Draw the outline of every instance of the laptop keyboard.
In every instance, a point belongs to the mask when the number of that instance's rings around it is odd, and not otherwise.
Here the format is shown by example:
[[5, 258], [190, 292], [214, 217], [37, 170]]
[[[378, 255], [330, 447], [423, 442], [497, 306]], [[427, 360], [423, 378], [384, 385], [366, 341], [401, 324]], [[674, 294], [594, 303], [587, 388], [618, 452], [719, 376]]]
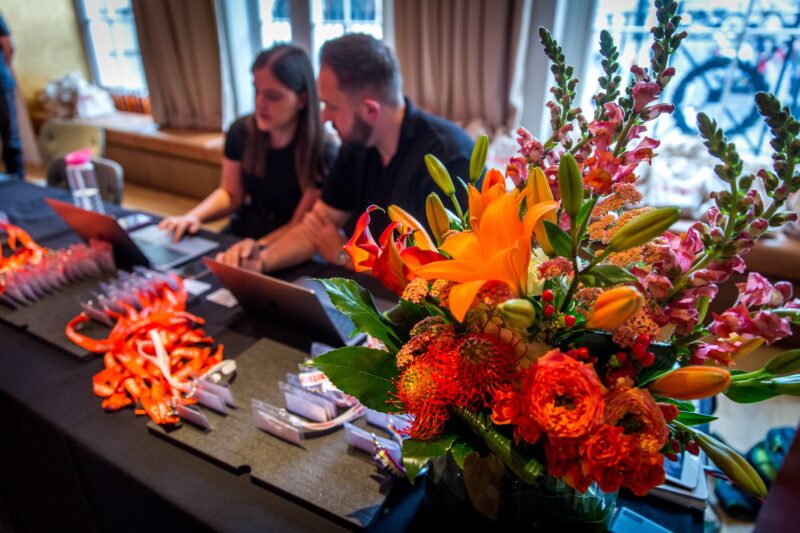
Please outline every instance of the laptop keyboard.
[[164, 265], [183, 258], [189, 255], [142, 239], [141, 239], [134, 239], [134, 241], [146, 257], [155, 265]]

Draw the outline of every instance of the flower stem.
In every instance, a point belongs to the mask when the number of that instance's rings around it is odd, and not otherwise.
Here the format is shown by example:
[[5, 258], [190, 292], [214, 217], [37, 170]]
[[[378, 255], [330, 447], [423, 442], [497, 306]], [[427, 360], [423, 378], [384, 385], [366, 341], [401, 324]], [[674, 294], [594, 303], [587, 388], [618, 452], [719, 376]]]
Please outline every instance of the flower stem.
[[543, 465], [534, 459], [527, 458], [518, 450], [511, 440], [498, 432], [486, 414], [474, 412], [461, 407], [454, 407], [454, 411], [463, 422], [477, 435], [481, 437], [489, 449], [517, 476], [527, 484], [531, 485], [544, 473], [545, 469]]

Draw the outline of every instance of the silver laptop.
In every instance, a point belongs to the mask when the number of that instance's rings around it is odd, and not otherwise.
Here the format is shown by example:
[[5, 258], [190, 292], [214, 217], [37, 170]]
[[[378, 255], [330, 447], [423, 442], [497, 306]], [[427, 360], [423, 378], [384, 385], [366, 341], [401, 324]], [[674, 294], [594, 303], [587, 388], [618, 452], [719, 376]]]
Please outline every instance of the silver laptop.
[[70, 227], [85, 240], [100, 239], [112, 244], [117, 265], [123, 268], [130, 268], [135, 265], [146, 265], [158, 270], [165, 271], [196, 258], [216, 248], [218, 244], [211, 240], [199, 237], [185, 237], [176, 243], [168, 234], [152, 224], [128, 233], [120, 225], [113, 217], [92, 211], [84, 210], [69, 203], [49, 198], [44, 199]]
[[351, 336], [355, 329], [353, 322], [345, 315], [333, 306], [326, 292], [320, 283], [308, 277], [302, 277], [293, 282], [289, 282], [256, 272], [224, 264], [208, 258], [202, 260], [224, 287], [230, 291], [246, 311], [254, 315], [275, 318], [285, 322], [294, 322], [308, 328], [314, 339], [336, 346], [353, 346], [361, 343], [366, 336], [362, 333], [358, 332]]

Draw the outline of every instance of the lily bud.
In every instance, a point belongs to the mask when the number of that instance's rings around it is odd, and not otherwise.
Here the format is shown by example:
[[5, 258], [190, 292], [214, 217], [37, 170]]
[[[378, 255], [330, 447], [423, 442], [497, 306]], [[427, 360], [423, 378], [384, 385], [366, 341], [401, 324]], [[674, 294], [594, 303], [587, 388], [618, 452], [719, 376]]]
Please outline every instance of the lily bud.
[[520, 329], [527, 329], [532, 325], [536, 317], [536, 313], [535, 309], [530, 301], [526, 299], [509, 299], [497, 306], [500, 317], [509, 324]]
[[583, 203], [583, 179], [576, 160], [571, 154], [565, 153], [561, 158], [559, 162], [558, 177], [559, 186], [562, 200], [562, 207], [572, 220], [577, 216]]
[[[548, 181], [542, 170], [538, 167], [534, 167], [528, 178], [525, 191], [526, 201], [529, 210], [536, 205], [545, 202], [553, 202], [554, 198]], [[555, 224], [557, 221], [556, 210], [550, 210], [537, 221], [534, 227], [534, 231], [536, 238], [543, 250], [548, 256], [552, 256], [554, 252], [544, 225], [544, 221], [547, 220]]]
[[[736, 351], [731, 354], [732, 359], [738, 359], [742, 358], [751, 353], [760, 347], [765, 341], [765, 339], [761, 337], [756, 337], [746, 340], [742, 338], [742, 343]], [[737, 334], [736, 337], [740, 337]]]
[[445, 195], [449, 197], [455, 195], [455, 189], [449, 173], [440, 160], [431, 154], [425, 154], [424, 159], [427, 169], [437, 186], [442, 190]]
[[450, 230], [450, 221], [445, 207], [437, 194], [434, 192], [427, 197], [425, 207], [427, 220], [436, 241], [440, 244], [443, 242], [443, 235]]
[[704, 322], [708, 309], [710, 302], [710, 298], [707, 296], [700, 296], [696, 304], [696, 309], [698, 313], [697, 319], [697, 323], [701, 324]]
[[488, 136], [486, 134], [482, 134], [477, 138], [470, 160], [470, 176], [469, 174], [470, 183], [475, 184], [482, 175], [486, 160], [489, 142]]
[[437, 247], [422, 225], [411, 215], [397, 205], [390, 205], [387, 210], [387, 214], [391, 221], [400, 223], [406, 231], [411, 230], [413, 235], [415, 244], [419, 249], [436, 251]]
[[706, 366], [687, 366], [673, 371], [649, 383], [648, 388], [652, 394], [682, 400], [691, 400], [700, 399], [716, 395], [727, 390], [731, 382], [730, 371], [721, 368]]
[[525, 190], [527, 204], [529, 208], [538, 203], [548, 201], [553, 201], [554, 199], [552, 192], [547, 179], [543, 171], [538, 167], [534, 167], [528, 178]]
[[659, 236], [676, 222], [680, 215], [680, 209], [676, 207], [664, 207], [643, 213], [635, 217], [619, 229], [609, 242], [608, 249], [614, 252], [624, 251], [646, 243]]
[[695, 436], [695, 440], [701, 448], [714, 463], [718, 467], [739, 487], [750, 495], [759, 498], [765, 497], [767, 493], [766, 487], [760, 476], [744, 458], [721, 442], [703, 433], [697, 432]]
[[591, 329], [612, 329], [621, 324], [641, 309], [644, 303], [644, 298], [638, 290], [631, 286], [623, 286], [610, 289], [601, 294], [597, 299], [590, 310], [586, 322], [586, 328]]
[[780, 353], [766, 364], [764, 370], [774, 375], [779, 375], [788, 374], [800, 370], [800, 349], [795, 349]]

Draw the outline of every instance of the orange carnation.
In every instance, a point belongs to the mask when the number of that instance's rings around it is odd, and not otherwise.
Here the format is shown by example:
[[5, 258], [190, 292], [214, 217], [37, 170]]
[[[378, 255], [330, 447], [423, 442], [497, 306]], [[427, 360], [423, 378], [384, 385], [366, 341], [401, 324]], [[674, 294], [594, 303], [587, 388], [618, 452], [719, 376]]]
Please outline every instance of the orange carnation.
[[636, 437], [639, 445], [644, 452], [651, 453], [658, 452], [664, 445], [668, 437], [667, 425], [661, 410], [648, 391], [637, 388], [622, 387], [612, 390], [605, 398], [605, 423], [614, 426], [621, 426], [626, 435], [632, 435]]
[[526, 381], [528, 385], [526, 391], [529, 411], [535, 421], [548, 436], [559, 438], [577, 438], [588, 434], [601, 422], [604, 409], [601, 384], [595, 372], [588, 366], [564, 354], [557, 350], [553, 350], [538, 360], [533, 368], [533, 378]]

